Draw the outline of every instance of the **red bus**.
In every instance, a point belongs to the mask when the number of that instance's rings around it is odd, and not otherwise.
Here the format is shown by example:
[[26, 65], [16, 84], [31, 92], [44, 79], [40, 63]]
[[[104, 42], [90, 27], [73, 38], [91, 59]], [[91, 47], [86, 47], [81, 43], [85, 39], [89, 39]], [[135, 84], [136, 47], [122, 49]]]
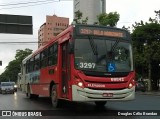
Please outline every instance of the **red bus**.
[[107, 101], [120, 101], [133, 100], [135, 97], [135, 75], [133, 61], [132, 48], [132, 44], [130, 34], [125, 30], [116, 28], [103, 26], [93, 25], [72, 25], [65, 30], [43, 47], [42, 47], [29, 56], [23, 60], [22, 65], [22, 77], [24, 81], [25, 85], [25, 92], [29, 98], [37, 97], [40, 95], [51, 97], [53, 107], [58, 107], [62, 100], [75, 101], [91, 101], [96, 103], [94, 104], [101, 106], [105, 105]]

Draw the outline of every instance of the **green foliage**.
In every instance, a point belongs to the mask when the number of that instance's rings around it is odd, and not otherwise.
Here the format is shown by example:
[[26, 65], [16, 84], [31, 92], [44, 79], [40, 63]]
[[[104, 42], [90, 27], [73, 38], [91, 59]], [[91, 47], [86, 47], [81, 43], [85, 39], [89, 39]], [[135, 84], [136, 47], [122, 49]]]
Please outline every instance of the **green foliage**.
[[139, 23], [136, 22], [134, 26], [133, 24], [134, 30], [132, 34], [133, 43], [134, 49], [134, 58], [136, 66], [137, 73], [142, 75], [143, 77], [147, 77], [146, 76], [150, 79], [152, 78], [153, 80], [153, 77], [148, 77], [151, 75], [151, 76], [156, 75], [152, 73], [152, 75], [150, 74], [148, 74], [150, 70], [154, 70], [155, 67], [157, 70], [158, 64], [155, 64], [160, 61], [160, 24], [156, 21], [150, 18], [148, 24], [147, 22], [145, 23], [142, 21]]
[[119, 21], [120, 15], [116, 12], [109, 12], [111, 13], [106, 14], [108, 13], [103, 13], [97, 16], [99, 22], [99, 26], [100, 25], [108, 26], [108, 25], [112, 27], [116, 26], [118, 21]]
[[134, 25], [132, 25], [134, 29], [132, 35], [133, 43], [134, 55], [135, 65], [136, 71], [138, 75], [144, 77], [142, 78], [146, 78], [150, 79], [149, 84], [149, 90], [156, 90], [158, 89], [157, 85], [158, 87], [160, 76], [160, 65], [159, 67], [160, 61], [160, 19], [160, 9], [159, 11], [155, 11], [156, 15], [156, 17], [154, 18], [149, 18], [149, 21], [147, 22], [140, 21], [138, 24], [136, 21]]
[[20, 67], [22, 60], [30, 54], [32, 53], [32, 50], [31, 49], [19, 50], [19, 48], [16, 52], [15, 59], [9, 62], [8, 66], [6, 66], [6, 68], [4, 72], [0, 75], [0, 81], [7, 81], [11, 80], [9, 81], [15, 81], [16, 83], [17, 79], [17, 76], [21, 69], [20, 68]]
[[122, 29], [127, 30], [129, 33], [130, 31], [130, 27], [127, 27], [123, 26]]
[[88, 17], [87, 17], [84, 19], [82, 19], [83, 15], [83, 13], [78, 10], [78, 11], [75, 12], [75, 19], [72, 21], [75, 21], [76, 24], [87, 24], [88, 20]]
[[27, 56], [32, 53], [32, 50], [27, 48], [24, 50], [19, 50], [21, 49], [16, 50], [15, 60], [16, 58], [16, 60], [20, 60], [20, 62]]

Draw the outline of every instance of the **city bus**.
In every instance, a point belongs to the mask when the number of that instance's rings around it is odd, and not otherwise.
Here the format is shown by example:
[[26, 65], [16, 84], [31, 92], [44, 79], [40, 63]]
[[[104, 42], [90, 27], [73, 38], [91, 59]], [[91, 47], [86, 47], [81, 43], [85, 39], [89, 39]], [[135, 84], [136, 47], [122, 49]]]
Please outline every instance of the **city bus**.
[[86, 102], [87, 101], [94, 102], [98, 106], [104, 106], [107, 101], [124, 101], [133, 100], [135, 97], [135, 74], [133, 60], [132, 47], [132, 43], [130, 35], [127, 31], [122, 29], [111, 27], [95, 25], [82, 25], [78, 24], [76, 25], [71, 25], [52, 40], [47, 44], [43, 46], [38, 49], [33, 53], [23, 60], [22, 65], [22, 77], [25, 84], [25, 89], [26, 95], [30, 98], [35, 98], [41, 95], [50, 97], [54, 107], [60, 106], [62, 100]]

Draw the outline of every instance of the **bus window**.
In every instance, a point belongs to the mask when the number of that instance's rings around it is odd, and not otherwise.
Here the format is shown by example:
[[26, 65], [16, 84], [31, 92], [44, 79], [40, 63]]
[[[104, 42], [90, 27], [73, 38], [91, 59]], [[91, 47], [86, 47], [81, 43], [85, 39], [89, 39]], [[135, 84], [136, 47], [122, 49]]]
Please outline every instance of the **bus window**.
[[53, 44], [50, 48], [49, 46], [49, 51], [48, 64], [50, 66], [58, 64], [57, 63], [57, 59], [58, 47], [58, 43], [55, 44]]
[[48, 54], [47, 49], [45, 50], [41, 53], [41, 68], [46, 67], [48, 64]]
[[35, 56], [34, 69], [34, 70], [38, 70], [40, 67], [40, 54], [38, 54]]

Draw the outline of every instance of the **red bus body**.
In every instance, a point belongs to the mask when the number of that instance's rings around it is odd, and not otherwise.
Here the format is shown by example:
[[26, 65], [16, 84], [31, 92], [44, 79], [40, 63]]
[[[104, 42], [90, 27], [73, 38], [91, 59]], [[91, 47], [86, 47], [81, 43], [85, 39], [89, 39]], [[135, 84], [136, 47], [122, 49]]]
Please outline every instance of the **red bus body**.
[[[29, 56], [23, 60], [22, 65], [23, 70], [22, 77], [24, 78], [25, 88], [25, 92], [28, 93], [28, 85], [31, 94], [37, 95], [41, 95], [50, 97], [51, 95], [53, 85], [56, 85], [57, 91], [57, 98], [72, 101], [91, 101], [124, 100], [133, 100], [135, 97], [135, 85], [134, 83], [135, 73], [133, 69], [129, 70], [125, 67], [128, 66], [124, 63], [120, 64], [118, 63], [122, 61], [125, 53], [123, 57], [118, 56], [123, 54], [122, 46], [126, 46], [123, 41], [126, 37], [127, 41], [130, 38], [126, 31], [119, 29], [115, 28], [86, 25], [72, 25], [64, 31], [46, 45], [42, 47]], [[122, 43], [122, 44], [118, 50], [113, 49], [112, 46], [113, 43], [110, 43], [112, 48], [114, 52], [119, 53], [114, 59], [118, 64], [110, 62], [108, 65], [106, 62], [105, 68], [99, 65], [93, 61], [91, 62], [81, 62], [76, 66], [81, 68], [76, 68], [75, 64], [76, 58], [83, 59], [86, 57], [75, 57], [75, 55], [82, 51], [76, 50], [76, 46], [79, 47], [75, 42], [79, 42], [78, 40], [76, 41], [75, 39], [83, 37], [83, 39], [88, 39], [88, 36], [95, 37], [96, 40], [88, 40], [87, 43], [91, 44], [90, 48], [93, 52], [102, 47], [97, 45], [100, 41], [96, 39], [113, 38], [122, 38]], [[124, 66], [124, 67], [125, 71], [121, 70], [120, 66]], [[99, 56], [91, 53], [94, 58]], [[115, 45], [115, 47], [118, 47], [119, 40]], [[129, 62], [130, 66], [134, 62]], [[131, 60], [133, 60], [132, 55], [131, 51]], [[98, 70], [103, 70], [102, 72], [98, 72]], [[94, 42], [97, 42], [96, 46]]]

